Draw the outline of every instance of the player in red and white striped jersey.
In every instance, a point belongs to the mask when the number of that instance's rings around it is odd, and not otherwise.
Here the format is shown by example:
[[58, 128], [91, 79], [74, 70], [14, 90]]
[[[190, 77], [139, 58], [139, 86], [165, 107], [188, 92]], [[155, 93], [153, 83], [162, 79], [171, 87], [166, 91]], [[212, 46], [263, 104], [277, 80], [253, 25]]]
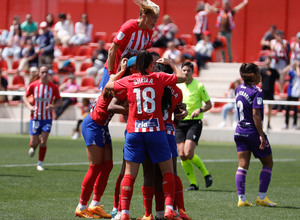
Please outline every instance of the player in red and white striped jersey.
[[157, 21], [159, 13], [159, 6], [155, 4], [149, 0], [133, 0], [140, 8], [140, 15], [138, 19], [132, 19], [125, 22], [119, 29], [108, 52], [108, 58], [106, 62], [103, 74], [101, 81], [98, 88], [102, 91], [109, 79], [109, 76], [116, 73], [119, 66], [121, 60], [125, 55], [134, 56], [140, 51], [151, 47], [151, 40], [153, 32], [153, 29]]
[[[30, 83], [23, 98], [25, 105], [31, 110], [30, 131], [30, 145], [29, 156], [33, 158], [36, 148], [40, 145], [39, 155], [39, 159], [37, 167], [38, 171], [44, 171], [43, 164], [47, 148], [47, 141], [49, 134], [51, 130], [52, 122], [52, 110], [62, 105], [62, 101], [57, 85], [49, 81], [48, 67], [42, 66], [39, 71], [39, 76], [41, 78], [31, 83]], [[31, 105], [28, 99], [29, 95], [33, 97], [33, 101]], [[53, 102], [56, 101], [56, 103]]]

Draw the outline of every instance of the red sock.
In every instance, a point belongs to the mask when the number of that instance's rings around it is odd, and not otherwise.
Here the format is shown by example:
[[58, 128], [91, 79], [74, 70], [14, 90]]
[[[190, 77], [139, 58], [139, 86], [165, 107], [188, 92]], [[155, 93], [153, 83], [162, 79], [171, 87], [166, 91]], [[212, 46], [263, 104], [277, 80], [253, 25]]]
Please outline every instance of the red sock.
[[142, 189], [143, 196], [143, 200], [145, 211], [145, 216], [148, 217], [151, 213], [152, 215], [152, 204], [154, 192], [154, 187], [152, 186], [143, 186]]
[[102, 196], [105, 190], [110, 173], [113, 167], [113, 163], [112, 160], [108, 160], [110, 161], [106, 161], [102, 164], [101, 165], [101, 169], [100, 174], [97, 178], [94, 185], [94, 191], [93, 200], [96, 201], [100, 202]]
[[40, 146], [39, 151], [39, 161], [44, 161], [45, 155], [46, 155], [47, 147], [48, 146], [41, 147], [43, 146]]
[[90, 165], [88, 170], [83, 180], [82, 184], [82, 188], [80, 198], [80, 204], [84, 205], [88, 205], [87, 204], [90, 198], [96, 178], [97, 178], [101, 170], [101, 165]]
[[122, 211], [121, 206], [121, 194], [119, 194], [118, 207], [118, 211], [122, 212], [120, 211]]
[[155, 197], [156, 211], [164, 211], [164, 201], [165, 203], [164, 193], [162, 192], [155, 192]]
[[123, 178], [123, 176], [124, 175], [120, 174], [116, 182], [115, 188], [114, 201], [114, 207], [117, 208], [118, 208], [119, 204], [120, 188], [121, 182]]
[[121, 186], [121, 209], [124, 210], [129, 210], [131, 199], [133, 191], [134, 181], [135, 183], [135, 178], [134, 178], [130, 175], [125, 175], [122, 181]]
[[179, 176], [174, 175], [175, 181], [175, 203], [178, 207], [178, 211], [179, 209], [183, 209], [184, 212], [185, 210], [184, 203], [183, 192], [183, 188], [181, 180]]
[[169, 172], [163, 176], [163, 189], [165, 200], [165, 205], [169, 205], [173, 206], [174, 202], [175, 184], [174, 178], [174, 174]]

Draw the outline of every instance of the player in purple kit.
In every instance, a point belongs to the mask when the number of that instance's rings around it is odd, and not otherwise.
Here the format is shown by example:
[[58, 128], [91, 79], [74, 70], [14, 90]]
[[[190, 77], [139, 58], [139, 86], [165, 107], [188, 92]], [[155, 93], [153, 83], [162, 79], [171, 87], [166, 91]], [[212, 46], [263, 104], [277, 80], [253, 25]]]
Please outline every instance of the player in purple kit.
[[236, 182], [237, 192], [239, 199], [237, 206], [253, 206], [246, 199], [245, 193], [246, 175], [250, 164], [251, 152], [260, 160], [263, 166], [260, 175], [259, 193], [256, 202], [257, 205], [273, 207], [278, 205], [275, 203], [270, 201], [266, 195], [266, 194], [271, 178], [273, 163], [271, 148], [266, 135], [264, 134], [262, 125], [263, 119], [263, 91], [255, 85], [260, 82], [261, 77], [259, 67], [252, 63], [243, 63], [240, 68], [240, 74], [244, 82], [236, 90], [236, 104], [238, 111], [239, 120], [234, 137], [238, 153], [238, 167], [235, 178]]

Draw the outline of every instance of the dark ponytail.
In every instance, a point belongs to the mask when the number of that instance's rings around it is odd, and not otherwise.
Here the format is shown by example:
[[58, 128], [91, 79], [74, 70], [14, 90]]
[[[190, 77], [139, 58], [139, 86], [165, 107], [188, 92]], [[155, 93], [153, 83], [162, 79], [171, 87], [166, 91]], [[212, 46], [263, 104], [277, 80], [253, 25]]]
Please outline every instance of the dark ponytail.
[[243, 63], [241, 66], [239, 72], [240, 70], [240, 75], [242, 78], [245, 84], [249, 84], [252, 83], [253, 79], [253, 74], [255, 74], [259, 72], [260, 71], [258, 66], [256, 64], [252, 63]]
[[150, 52], [145, 50], [142, 50], [137, 54], [136, 65], [137, 70], [143, 75], [148, 75], [148, 72], [147, 74], [146, 69], [148, 69], [150, 65], [153, 61], [153, 60], [152, 56]]

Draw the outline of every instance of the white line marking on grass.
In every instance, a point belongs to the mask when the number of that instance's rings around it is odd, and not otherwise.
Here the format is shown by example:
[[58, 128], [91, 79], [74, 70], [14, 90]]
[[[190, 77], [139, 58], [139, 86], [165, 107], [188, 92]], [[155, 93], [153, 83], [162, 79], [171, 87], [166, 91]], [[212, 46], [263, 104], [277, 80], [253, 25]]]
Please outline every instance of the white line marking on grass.
[[[64, 166], [81, 165], [87, 165], [90, 163], [86, 162], [76, 162], [72, 163], [45, 163], [45, 166]], [[238, 160], [236, 159], [205, 159], [207, 160], [203, 160], [203, 162], [209, 163], [213, 163], [230, 162], [238, 162]], [[13, 164], [9, 165], [0, 165], [0, 167], [26, 167], [37, 166], [37, 164]], [[296, 161], [296, 159], [274, 159], [274, 162], [292, 162]], [[122, 161], [115, 161], [114, 164], [122, 164]], [[257, 159], [253, 160], [250, 162], [261, 162]], [[176, 161], [179, 163], [180, 161], [181, 160]]]

